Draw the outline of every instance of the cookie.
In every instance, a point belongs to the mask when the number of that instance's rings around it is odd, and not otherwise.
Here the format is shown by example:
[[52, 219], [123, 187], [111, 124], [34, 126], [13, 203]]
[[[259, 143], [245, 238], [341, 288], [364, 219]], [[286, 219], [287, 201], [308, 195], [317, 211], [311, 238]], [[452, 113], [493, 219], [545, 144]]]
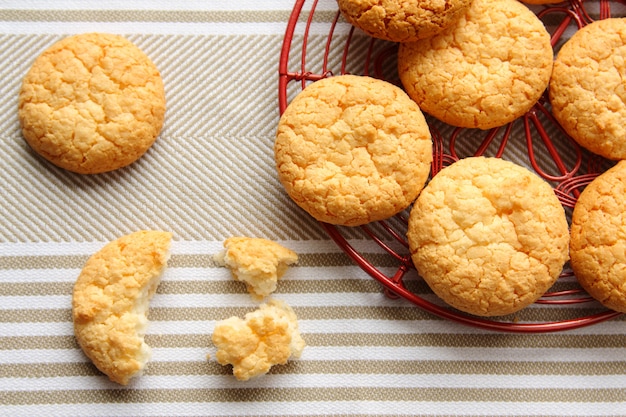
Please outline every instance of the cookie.
[[435, 35], [451, 25], [469, 8], [472, 0], [449, 0], [445, 1], [425, 0], [408, 1], [398, 0], [385, 1], [377, 0], [337, 0], [338, 6], [345, 19], [353, 25], [373, 37], [395, 42], [411, 42]]
[[553, 52], [549, 35], [542, 22], [524, 5], [515, 0], [474, 0], [469, 8], [457, 22], [439, 34], [419, 41], [400, 44], [398, 55], [398, 70], [401, 81], [409, 96], [414, 99], [423, 111], [448, 124], [458, 127], [488, 129], [504, 125], [520, 117], [530, 110], [546, 90], [551, 74], [553, 62]]
[[244, 319], [234, 316], [216, 323], [212, 338], [213, 343], [217, 347], [216, 358], [221, 365], [232, 365], [233, 374], [238, 380], [245, 381], [266, 374], [273, 365], [285, 364], [292, 358], [299, 358], [306, 344], [300, 333], [297, 316], [291, 307], [284, 302], [277, 300], [271, 300], [260, 305], [256, 310], [246, 314]]
[[626, 85], [623, 78], [626, 73], [626, 18], [611, 18], [594, 22], [585, 26], [579, 30], [565, 43], [557, 54], [550, 82], [549, 95], [554, 117], [571, 137], [583, 147], [594, 153], [613, 160], [626, 159]]
[[388, 82], [364, 76], [342, 75], [320, 80], [308, 86], [294, 98], [280, 118], [275, 141], [275, 160], [279, 178], [289, 196], [302, 208], [319, 221], [339, 225], [356, 226], [390, 217], [407, 208], [414, 200], [428, 178], [432, 157], [432, 142], [429, 128], [419, 107], [399, 88]]
[[423, 190], [410, 212], [407, 235], [413, 263], [419, 273], [437, 296], [459, 310], [478, 316], [499, 316], [513, 313], [531, 304], [547, 291], [559, 276], [568, 257], [569, 231], [564, 210], [549, 184], [528, 169], [498, 158], [470, 157], [459, 161], [440, 171]]
[[86, 355], [100, 371], [107, 375], [111, 381], [124, 385], [132, 378], [140, 375], [150, 356], [150, 348], [143, 339], [148, 322], [146, 317], [149, 300], [155, 292], [168, 259], [171, 234], [163, 231], [140, 231], [122, 237], [109, 243], [88, 259], [74, 285], [72, 303], [72, 313], [75, 335], [78, 343]]
[[582, 287], [594, 298], [610, 309], [626, 313], [626, 160], [621, 160], [614, 166], [593, 180], [581, 193], [574, 208], [572, 216], [570, 252], [572, 269]]
[[24, 78], [19, 95], [19, 118], [24, 138], [34, 151], [57, 166], [80, 174], [94, 174], [114, 170], [128, 165], [140, 158], [154, 142], [163, 125], [165, 109], [164, 87], [159, 71], [149, 58], [135, 45], [121, 36], [101, 33], [90, 33], [67, 37], [52, 45], [37, 58]]
[[231, 237], [224, 241], [224, 250], [214, 256], [215, 263], [228, 267], [231, 271], [234, 279], [245, 283], [249, 293], [256, 299], [262, 299], [270, 295], [276, 290], [278, 281], [282, 278], [289, 266], [295, 264], [298, 260], [297, 253], [273, 241], [261, 238], [239, 237]]

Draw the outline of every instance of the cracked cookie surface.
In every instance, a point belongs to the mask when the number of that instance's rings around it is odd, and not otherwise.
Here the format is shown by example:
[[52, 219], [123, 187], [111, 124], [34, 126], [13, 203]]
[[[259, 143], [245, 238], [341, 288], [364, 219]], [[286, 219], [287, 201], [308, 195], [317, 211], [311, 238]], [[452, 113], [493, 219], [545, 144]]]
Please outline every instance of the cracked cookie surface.
[[369, 35], [381, 39], [397, 42], [411, 42], [435, 35], [451, 25], [467, 10], [472, 0], [415, 0], [411, 1], [403, 0], [338, 0], [339, 9], [346, 20]]
[[531, 304], [549, 289], [558, 277], [568, 257], [569, 232], [564, 210], [549, 184], [526, 168], [497, 158], [471, 157], [459, 161], [440, 171], [423, 190], [411, 210], [407, 235], [413, 261], [419, 273], [438, 296], [453, 307], [471, 314], [482, 316], [497, 316], [513, 313]]
[[356, 226], [390, 217], [407, 208], [414, 200], [428, 178], [432, 159], [432, 142], [429, 128], [419, 107], [399, 88], [385, 81], [363, 76], [343, 75], [323, 79], [307, 86], [290, 104], [280, 118], [275, 143], [275, 159], [279, 177], [289, 196], [301, 207], [319, 221], [346, 226]]
[[165, 109], [164, 87], [159, 71], [149, 58], [135, 45], [121, 36], [101, 33], [87, 33], [64, 38], [45, 50], [34, 62], [23, 80], [19, 96], [19, 117], [24, 138], [34, 151], [57, 166], [80, 174], [93, 174], [114, 170], [130, 164], [142, 156], [154, 142], [163, 124]]
[[562, 46], [555, 61], [549, 91], [553, 114], [568, 134], [582, 146], [595, 153], [610, 159], [617, 160], [626, 158], [626, 84], [623, 79], [626, 72], [626, 18], [611, 18], [597, 21], [581, 28]]
[[168, 232], [147, 230], [132, 233], [110, 242], [88, 259], [74, 285], [72, 300], [72, 314], [75, 336], [80, 347], [98, 369], [109, 377], [111, 381], [124, 385], [132, 378], [140, 375], [151, 354], [151, 350], [144, 340], [147, 323], [148, 302], [155, 292], [160, 281], [161, 274], [167, 263], [172, 235]]
[[535, 104], [548, 86], [553, 64], [553, 51], [548, 33], [543, 24], [529, 8], [515, 0], [474, 0], [468, 10], [456, 23], [439, 34], [419, 41], [400, 44], [398, 56], [398, 72], [403, 85], [409, 96], [415, 100], [423, 111], [450, 125], [461, 127], [485, 129], [501, 126], [522, 116]]
[[622, 160], [613, 167], [594, 179], [583, 191], [579, 197], [573, 212], [572, 218], [570, 252], [572, 268], [581, 286], [594, 298], [610, 309], [626, 313], [626, 161]]

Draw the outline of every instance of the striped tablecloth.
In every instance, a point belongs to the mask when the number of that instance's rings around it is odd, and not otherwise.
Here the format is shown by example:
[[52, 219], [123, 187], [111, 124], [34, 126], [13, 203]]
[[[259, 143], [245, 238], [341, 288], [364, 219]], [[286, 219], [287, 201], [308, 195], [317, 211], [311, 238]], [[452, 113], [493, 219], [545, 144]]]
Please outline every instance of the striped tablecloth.
[[[486, 331], [438, 318], [403, 300], [387, 298], [379, 285], [331, 242], [321, 227], [290, 202], [275, 176], [272, 147], [279, 114], [277, 92], [279, 55], [293, 3], [287, 0], [189, 1], [51, 1], [7, 0], [0, 2], [0, 410], [1, 416], [103, 415], [153, 416], [214, 415], [245, 416], [338, 415], [528, 416], [532, 415], [603, 416], [626, 415], [626, 321], [621, 317], [579, 330], [542, 334], [517, 334]], [[17, 96], [22, 78], [38, 54], [65, 35], [94, 31], [123, 34], [145, 51], [161, 71], [166, 88], [167, 108], [164, 130], [148, 153], [129, 167], [103, 175], [81, 176], [61, 170], [37, 157], [21, 137], [17, 114]], [[74, 340], [70, 311], [72, 286], [86, 259], [108, 241], [140, 229], [163, 229], [174, 233], [171, 262], [152, 301], [147, 340], [154, 354], [143, 375], [125, 388], [111, 383], [90, 364]], [[228, 368], [215, 363], [210, 337], [216, 321], [253, 310], [256, 306], [240, 283], [234, 282], [226, 269], [217, 267], [211, 258], [233, 234], [273, 239], [296, 251], [301, 258], [280, 283], [274, 297], [285, 301], [295, 309], [307, 347], [300, 359], [272, 369], [268, 375], [245, 382], [235, 381]], [[310, 53], [319, 54], [337, 7], [334, 0], [321, 0], [310, 36], [321, 44]], [[368, 239], [355, 237], [350, 241], [360, 252], [373, 254], [381, 271], [392, 267], [380, 248]], [[348, 36], [347, 24], [339, 22], [338, 36]], [[528, 307], [540, 315], [542, 306]], [[303, 36], [299, 25], [295, 37]]]

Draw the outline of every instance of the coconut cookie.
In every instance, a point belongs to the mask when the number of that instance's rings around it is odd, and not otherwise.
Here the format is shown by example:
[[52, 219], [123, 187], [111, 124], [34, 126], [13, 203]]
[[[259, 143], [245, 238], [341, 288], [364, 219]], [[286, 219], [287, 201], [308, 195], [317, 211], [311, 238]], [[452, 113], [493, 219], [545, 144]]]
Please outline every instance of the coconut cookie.
[[409, 96], [415, 100], [422, 110], [448, 124], [460, 127], [486, 129], [501, 126], [514, 120], [528, 112], [541, 96], [548, 85], [553, 63], [553, 52], [549, 35], [543, 24], [529, 8], [515, 0], [474, 0], [463, 16], [453, 25], [439, 34], [419, 41], [401, 44], [398, 53], [398, 69], [400, 78]]
[[497, 158], [471, 157], [459, 161], [440, 171], [423, 190], [411, 210], [407, 235], [412, 259], [417, 270], [436, 295], [451, 306], [468, 313], [480, 316], [497, 316], [513, 313], [534, 302], [549, 289], [558, 277], [568, 257], [569, 232], [565, 212], [549, 184], [525, 168]]
[[297, 253], [273, 241], [261, 238], [237, 237], [231, 237], [224, 241], [224, 250], [214, 256], [215, 263], [228, 267], [231, 271], [234, 279], [245, 283], [249, 292], [254, 298], [261, 299], [268, 296], [276, 290], [278, 281], [285, 273], [290, 265], [295, 264], [298, 260]]
[[412, 1], [400, 0], [383, 1], [379, 0], [337, 0], [339, 9], [346, 20], [372, 37], [397, 42], [410, 42], [435, 35], [455, 23], [469, 7], [472, 0], [449, 0], [445, 1], [427, 0], [416, 0]]
[[93, 174], [114, 170], [130, 164], [142, 156], [155, 140], [163, 125], [165, 109], [164, 87], [159, 71], [149, 58], [135, 45], [121, 36], [99, 33], [90, 33], [67, 37], [51, 46], [37, 58], [23, 80], [19, 97], [19, 117], [24, 137], [33, 150], [57, 166], [80, 174]]
[[624, 79], [626, 72], [626, 18], [612, 18], [597, 21], [586, 26], [576, 32], [561, 48], [556, 58], [550, 83], [549, 94], [554, 116], [568, 134], [579, 144], [592, 152], [613, 160], [626, 159], [626, 86]]
[[319, 221], [340, 225], [355, 226], [391, 217], [409, 206], [423, 187], [428, 177], [432, 158], [432, 142], [429, 128], [419, 107], [399, 88], [385, 81], [363, 76], [343, 75], [323, 79], [308, 86], [288, 106], [279, 121], [275, 144], [275, 159], [279, 178], [291, 198], [302, 208]]
[[584, 189], [579, 197], [573, 212], [572, 218], [570, 252], [572, 268], [581, 286], [593, 297], [610, 309], [626, 313], [626, 161], [621, 161], [598, 177]]
[[297, 316], [289, 305], [279, 300], [271, 300], [266, 303], [262, 304], [254, 311], [247, 313], [243, 319], [234, 316], [216, 323], [212, 337], [212, 341], [217, 348], [216, 357], [219, 364], [233, 366], [233, 374], [238, 380], [245, 381], [266, 374], [273, 365], [285, 364], [292, 358], [299, 358], [306, 344], [300, 333]]
[[99, 370], [108, 376], [112, 381], [124, 385], [128, 384], [130, 379], [140, 374], [150, 357], [150, 347], [143, 341], [147, 322], [148, 301], [156, 291], [162, 271], [166, 266], [171, 238], [171, 233], [159, 231], [140, 231], [125, 236], [109, 243], [88, 259], [74, 286], [72, 305], [72, 314], [76, 339], [84, 352]]

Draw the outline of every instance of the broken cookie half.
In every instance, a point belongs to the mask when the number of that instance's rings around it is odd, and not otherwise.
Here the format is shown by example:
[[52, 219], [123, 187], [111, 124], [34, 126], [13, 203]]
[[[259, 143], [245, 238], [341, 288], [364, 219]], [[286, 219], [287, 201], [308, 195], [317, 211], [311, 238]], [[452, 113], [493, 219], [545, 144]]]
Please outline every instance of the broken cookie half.
[[144, 341], [145, 331], [148, 323], [147, 316], [149, 301], [155, 292], [168, 259], [172, 235], [168, 232], [160, 231], [139, 231], [122, 237], [105, 245], [102, 249], [90, 257], [81, 272], [74, 286], [72, 304], [72, 314], [75, 336], [81, 348], [98, 369], [109, 377], [111, 381], [124, 385], [132, 378], [140, 375], [151, 354], [150, 348]]

